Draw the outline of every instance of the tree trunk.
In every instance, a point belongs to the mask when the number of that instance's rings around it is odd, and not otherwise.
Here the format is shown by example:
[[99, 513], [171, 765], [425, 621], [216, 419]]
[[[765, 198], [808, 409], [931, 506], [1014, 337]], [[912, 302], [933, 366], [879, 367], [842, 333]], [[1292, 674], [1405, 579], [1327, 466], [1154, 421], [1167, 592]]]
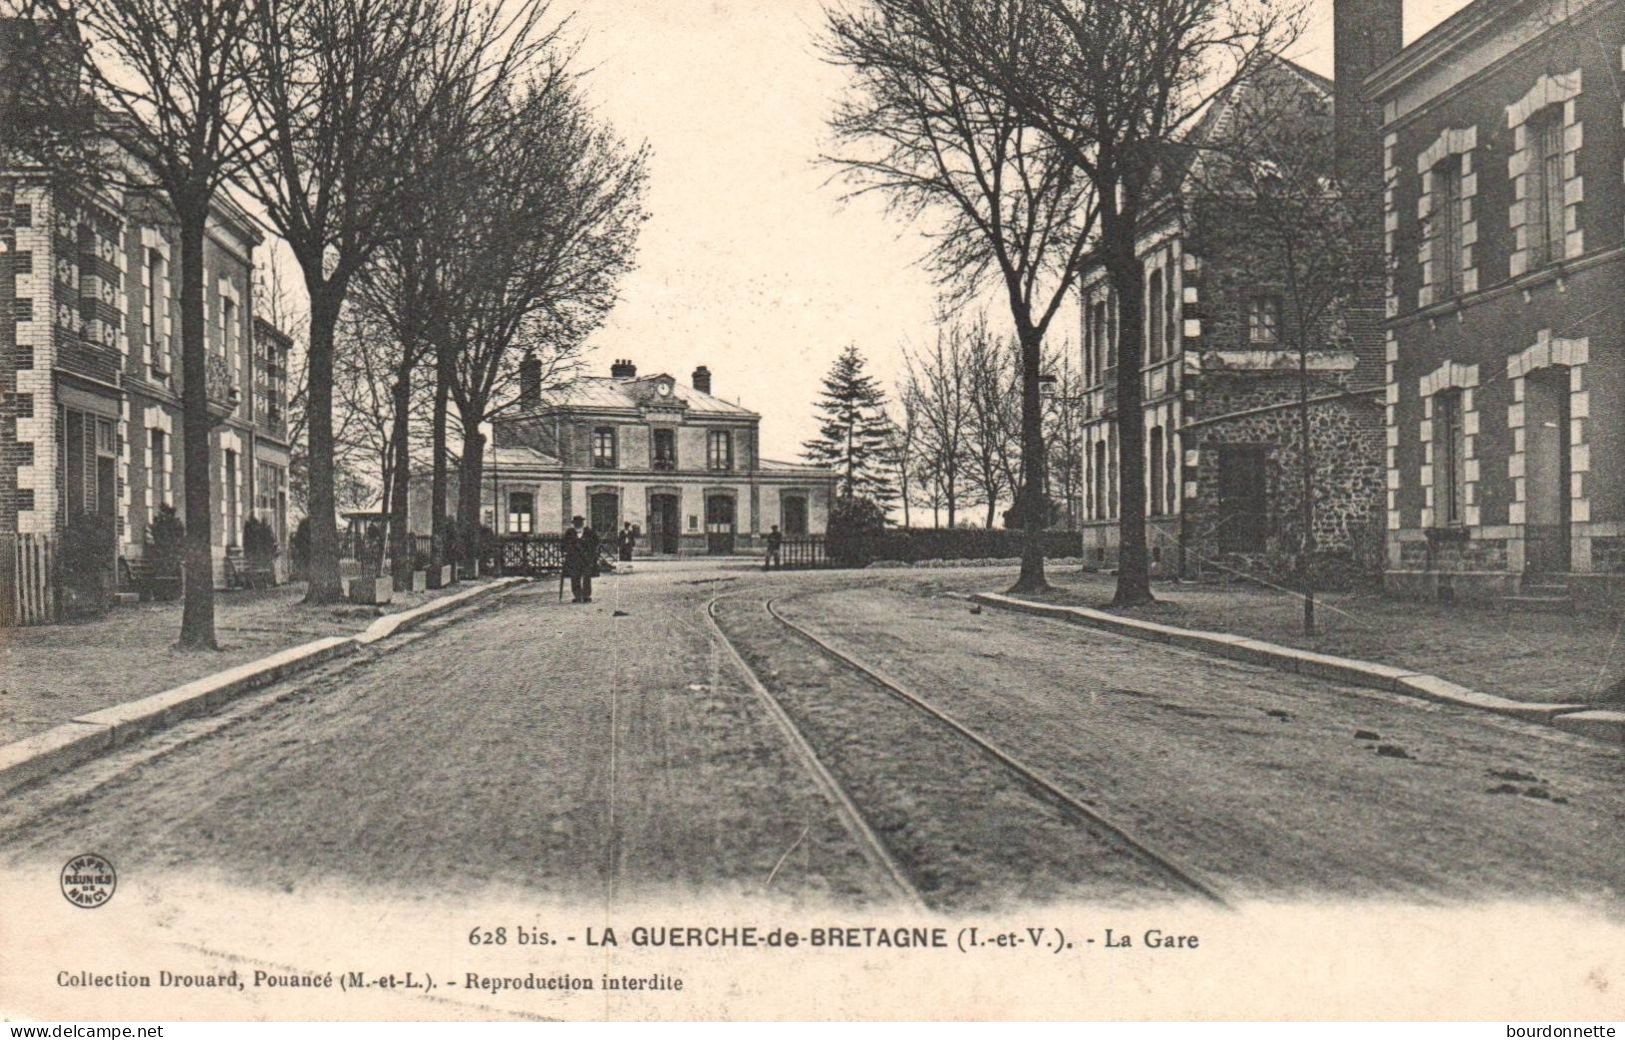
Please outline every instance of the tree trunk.
[[1040, 392], [1040, 377], [1042, 337], [1038, 330], [1022, 326], [1019, 330], [1022, 357], [1022, 487], [1016, 496], [1025, 536], [1022, 550], [1020, 574], [1011, 592], [1039, 592], [1049, 588], [1046, 577], [1043, 538], [1046, 524], [1047, 492], [1045, 479], [1046, 453], [1043, 425], [1043, 404]]
[[330, 285], [312, 287], [308, 358], [307, 421], [309, 476], [310, 564], [306, 603], [319, 604], [340, 601], [343, 597], [340, 564], [340, 550], [336, 521], [334, 447], [332, 417], [334, 345], [340, 294]]
[[436, 364], [436, 380], [432, 419], [432, 467], [430, 504], [432, 540], [431, 567], [437, 570], [453, 558], [452, 547], [446, 545], [446, 513], [448, 485], [447, 444], [447, 430], [450, 387], [452, 379], [450, 346], [442, 328], [435, 338]]
[[410, 447], [408, 442], [412, 360], [415, 354], [409, 343], [402, 345], [402, 354], [392, 389], [392, 448], [394, 457], [390, 498], [390, 544], [394, 562], [393, 575], [397, 588], [409, 588], [413, 566], [413, 546], [408, 527], [408, 510]]
[[1119, 453], [1119, 554], [1117, 587], [1112, 601], [1113, 606], [1132, 606], [1155, 601], [1150, 588], [1149, 559], [1146, 535], [1146, 464], [1142, 385], [1143, 341], [1143, 268], [1136, 251], [1136, 221], [1128, 217], [1102, 225], [1105, 238], [1111, 244], [1106, 256], [1108, 274], [1118, 302], [1116, 410]]
[[478, 420], [471, 422], [464, 416], [464, 434], [462, 451], [459, 462], [459, 478], [457, 524], [462, 543], [459, 549], [459, 557], [470, 569], [477, 565], [482, 534], [480, 523], [481, 486], [486, 438], [480, 431]]
[[190, 650], [217, 649], [214, 613], [210, 434], [213, 424], [208, 412], [207, 346], [205, 336], [203, 253], [207, 212], [206, 205], [180, 214], [181, 263], [182, 397], [182, 441], [184, 474], [185, 570], [183, 611], [179, 647]]
[[907, 475], [907, 468], [906, 464], [899, 469], [902, 497], [904, 528], [911, 528], [911, 521], [909, 487], [909, 481]]

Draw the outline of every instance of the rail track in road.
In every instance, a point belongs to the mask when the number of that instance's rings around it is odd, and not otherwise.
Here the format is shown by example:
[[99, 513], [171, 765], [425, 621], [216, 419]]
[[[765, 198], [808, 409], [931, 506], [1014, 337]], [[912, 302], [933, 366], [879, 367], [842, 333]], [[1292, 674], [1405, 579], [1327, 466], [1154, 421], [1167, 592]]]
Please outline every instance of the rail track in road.
[[867, 857], [901, 898], [928, 907], [1057, 895], [1143, 898], [1148, 890], [1173, 898], [1193, 896], [1222, 907], [1229, 905], [1216, 885], [922, 695], [782, 615], [771, 598], [755, 599], [741, 611], [746, 594], [730, 593], [709, 600], [705, 611], [723, 646], [840, 815]]

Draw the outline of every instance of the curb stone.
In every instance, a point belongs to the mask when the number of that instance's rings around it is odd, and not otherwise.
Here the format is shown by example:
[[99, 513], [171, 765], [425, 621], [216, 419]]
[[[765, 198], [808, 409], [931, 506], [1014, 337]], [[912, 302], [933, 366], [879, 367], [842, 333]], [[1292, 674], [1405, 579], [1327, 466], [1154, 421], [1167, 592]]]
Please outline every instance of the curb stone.
[[90, 712], [37, 734], [0, 746], [0, 795], [33, 780], [72, 767], [141, 736], [191, 717], [215, 711], [243, 694], [335, 658], [348, 655], [471, 600], [507, 589], [526, 579], [504, 578], [380, 618], [358, 635], [328, 637], [292, 647], [142, 698]]
[[1087, 625], [1121, 635], [1167, 643], [1217, 656], [1318, 678], [1384, 690], [1436, 702], [1487, 711], [1505, 716], [1552, 725], [1567, 732], [1579, 733], [1617, 744], [1625, 744], [1625, 711], [1593, 710], [1584, 704], [1522, 702], [1474, 690], [1441, 678], [1395, 666], [1319, 653], [1219, 632], [1203, 631], [1128, 618], [1091, 608], [1043, 604], [995, 593], [974, 593], [967, 599], [987, 606]]
[[1613, 710], [1589, 710], [1563, 714], [1552, 719], [1552, 724], [1559, 729], [1592, 737], [1612, 743], [1625, 746], [1625, 712]]

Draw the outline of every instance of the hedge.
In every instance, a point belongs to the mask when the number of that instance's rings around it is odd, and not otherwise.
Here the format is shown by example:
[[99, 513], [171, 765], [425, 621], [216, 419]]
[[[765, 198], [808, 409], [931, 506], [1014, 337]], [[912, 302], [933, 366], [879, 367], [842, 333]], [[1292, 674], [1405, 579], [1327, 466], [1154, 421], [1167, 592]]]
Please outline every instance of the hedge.
[[[945, 529], [909, 529], [893, 528], [855, 538], [838, 545], [833, 537], [830, 543], [830, 557], [851, 565], [863, 566], [876, 561], [885, 560], [911, 563], [928, 560], [993, 559], [1019, 557], [1026, 542], [1025, 532], [1003, 529], [967, 528]], [[1076, 557], [1080, 555], [1081, 533], [1065, 531], [1045, 531], [1042, 536], [1045, 557], [1053, 558]]]

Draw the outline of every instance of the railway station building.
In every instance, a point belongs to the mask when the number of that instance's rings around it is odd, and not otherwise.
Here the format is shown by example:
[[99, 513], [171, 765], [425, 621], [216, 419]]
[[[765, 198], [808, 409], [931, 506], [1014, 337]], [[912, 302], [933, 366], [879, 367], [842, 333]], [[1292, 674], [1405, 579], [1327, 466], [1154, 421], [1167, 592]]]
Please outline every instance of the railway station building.
[[[499, 535], [558, 533], [580, 514], [606, 538], [631, 522], [639, 532], [638, 557], [750, 554], [764, 551], [766, 534], [775, 524], [786, 537], [824, 534], [836, 476], [828, 469], [761, 458], [758, 450], [761, 415], [712, 394], [712, 373], [700, 365], [686, 384], [665, 373], [640, 376], [633, 361], [616, 360], [607, 376], [582, 375], [556, 388], [542, 388], [540, 362], [529, 358], [522, 364], [519, 405], [496, 419], [482, 475], [482, 521]], [[418, 533], [431, 530], [427, 474], [413, 476], [409, 500], [409, 526]], [[456, 501], [456, 472], [451, 473], [450, 500]]]

